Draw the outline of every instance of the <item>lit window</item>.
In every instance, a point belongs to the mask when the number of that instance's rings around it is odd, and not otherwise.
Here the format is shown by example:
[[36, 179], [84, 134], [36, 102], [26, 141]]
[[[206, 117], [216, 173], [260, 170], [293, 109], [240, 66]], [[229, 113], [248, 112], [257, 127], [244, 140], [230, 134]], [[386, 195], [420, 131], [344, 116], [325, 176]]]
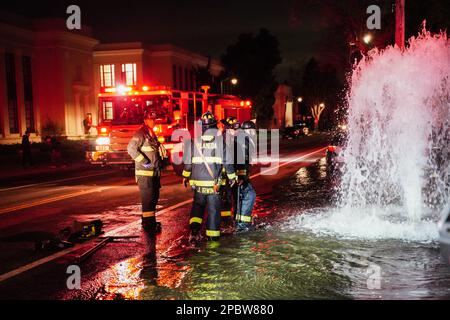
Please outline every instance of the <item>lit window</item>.
[[114, 87], [115, 85], [114, 66], [115, 65], [109, 64], [107, 65], [100, 65], [100, 75], [101, 87]]
[[136, 70], [136, 63], [130, 63], [126, 64], [122, 64], [122, 70], [123, 80], [125, 81], [125, 85], [127, 86], [131, 86], [136, 85], [137, 81]]
[[35, 133], [35, 127], [33, 101], [32, 73], [32, 69], [31, 58], [30, 56], [23, 56], [22, 59], [23, 85], [24, 83], [24, 98], [25, 116], [26, 126], [29, 131]]
[[5, 56], [6, 85], [7, 91], [7, 97], [9, 120], [10, 134], [15, 134], [19, 133], [19, 121], [18, 112], [17, 91], [16, 76], [15, 59], [15, 55], [11, 53], [6, 53]]
[[113, 118], [113, 103], [110, 101], [103, 101], [103, 115], [104, 119], [102, 120], [112, 120]]

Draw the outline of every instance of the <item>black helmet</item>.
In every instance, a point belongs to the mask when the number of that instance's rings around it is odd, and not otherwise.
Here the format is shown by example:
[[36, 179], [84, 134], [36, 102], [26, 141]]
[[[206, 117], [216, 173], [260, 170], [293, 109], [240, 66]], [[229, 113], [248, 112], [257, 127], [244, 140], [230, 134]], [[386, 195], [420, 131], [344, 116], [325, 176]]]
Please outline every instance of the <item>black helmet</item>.
[[144, 120], [147, 119], [157, 119], [157, 116], [156, 112], [148, 109], [146, 109], [144, 110], [144, 114], [143, 118]]
[[256, 129], [255, 123], [251, 121], [246, 121], [242, 124], [241, 128], [245, 130], [248, 129]]
[[213, 114], [209, 111], [208, 111], [202, 115], [201, 120], [202, 126], [206, 127], [210, 127], [216, 125], [217, 123], [217, 121]]
[[233, 116], [230, 116], [225, 119], [223, 119], [222, 118], [221, 123], [224, 124], [227, 129], [232, 129], [236, 130], [240, 128], [240, 123], [237, 119], [237, 118]]

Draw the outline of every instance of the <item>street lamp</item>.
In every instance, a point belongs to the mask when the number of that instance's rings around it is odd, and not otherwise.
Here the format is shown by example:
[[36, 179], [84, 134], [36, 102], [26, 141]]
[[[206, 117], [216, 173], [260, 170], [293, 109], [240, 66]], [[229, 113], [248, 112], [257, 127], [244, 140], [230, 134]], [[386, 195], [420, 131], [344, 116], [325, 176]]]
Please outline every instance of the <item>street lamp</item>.
[[355, 40], [349, 42], [350, 49], [349, 54], [349, 63], [354, 64], [356, 60], [357, 61], [359, 61], [373, 46], [373, 35], [369, 33], [368, 33], [361, 37], [359, 36], [361, 35], [356, 36], [355, 34]]
[[300, 104], [303, 100], [303, 98], [302, 97], [298, 97], [297, 100]]
[[220, 84], [221, 90], [221, 94], [223, 94], [223, 84], [226, 80], [227, 81], [231, 80], [231, 84], [235, 86], [236, 84], [237, 86], [238, 80], [238, 79], [234, 77], [229, 77], [223, 80], [221, 80]]
[[371, 43], [372, 39], [372, 35], [370, 34], [366, 34], [363, 38], [364, 43], [368, 45]]

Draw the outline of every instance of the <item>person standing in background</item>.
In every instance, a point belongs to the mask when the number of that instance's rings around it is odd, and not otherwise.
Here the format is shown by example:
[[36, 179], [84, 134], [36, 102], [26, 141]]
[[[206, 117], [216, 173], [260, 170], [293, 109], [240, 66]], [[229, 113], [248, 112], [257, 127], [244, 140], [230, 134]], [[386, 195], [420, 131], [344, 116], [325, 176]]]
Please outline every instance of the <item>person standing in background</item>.
[[83, 121], [84, 134], [86, 135], [90, 135], [90, 131], [92, 127], [92, 114], [87, 112], [86, 117]]
[[24, 168], [28, 165], [33, 166], [32, 154], [31, 151], [31, 143], [29, 139], [30, 135], [30, 131], [27, 129], [22, 137], [22, 141], [21, 145], [22, 151], [22, 165]]

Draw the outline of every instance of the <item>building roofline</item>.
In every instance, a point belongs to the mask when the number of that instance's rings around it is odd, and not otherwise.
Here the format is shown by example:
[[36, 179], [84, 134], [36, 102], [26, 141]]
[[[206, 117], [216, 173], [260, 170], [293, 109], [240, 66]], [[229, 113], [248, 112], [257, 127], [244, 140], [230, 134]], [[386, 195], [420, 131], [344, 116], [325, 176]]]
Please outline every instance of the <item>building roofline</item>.
[[[136, 53], [138, 49], [144, 50], [141, 52], [148, 51], [152, 55], [157, 55], [166, 52], [173, 52], [179, 56], [185, 55], [186, 56], [192, 57], [197, 60], [201, 60], [208, 59], [208, 56], [171, 44], [148, 44], [141, 42], [118, 42], [114, 43], [101, 43], [97, 45], [94, 49], [94, 55], [96, 51], [101, 54], [107, 54], [108, 51], [127, 52], [132, 52]], [[221, 65], [220, 61], [215, 58], [211, 58], [211, 64]]]

